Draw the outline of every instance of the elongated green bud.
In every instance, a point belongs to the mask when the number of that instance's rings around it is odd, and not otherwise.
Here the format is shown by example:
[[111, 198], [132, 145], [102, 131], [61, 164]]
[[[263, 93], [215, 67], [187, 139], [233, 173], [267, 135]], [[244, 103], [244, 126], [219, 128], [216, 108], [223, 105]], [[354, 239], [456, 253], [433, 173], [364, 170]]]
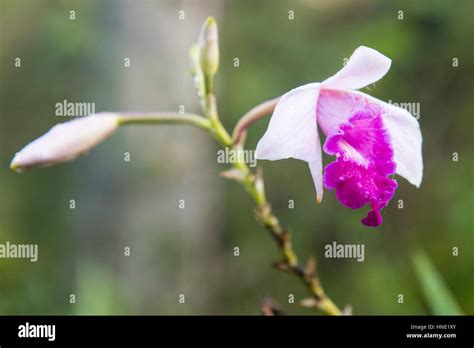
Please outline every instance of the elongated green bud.
[[208, 17], [202, 26], [201, 31], [199, 36], [198, 45], [200, 52], [199, 56], [200, 62], [201, 67], [207, 81], [212, 81], [214, 76], [217, 71], [219, 63], [219, 55], [218, 32], [217, 23], [213, 17]]

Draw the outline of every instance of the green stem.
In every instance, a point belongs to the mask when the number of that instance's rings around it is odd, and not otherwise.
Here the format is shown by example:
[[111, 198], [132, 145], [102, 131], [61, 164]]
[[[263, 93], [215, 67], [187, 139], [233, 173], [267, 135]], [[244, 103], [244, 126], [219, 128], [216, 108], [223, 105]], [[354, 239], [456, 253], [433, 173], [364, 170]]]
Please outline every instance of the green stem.
[[[328, 315], [342, 315], [341, 311], [325, 293], [317, 276], [314, 271], [309, 271], [300, 265], [296, 254], [293, 249], [291, 241], [291, 236], [289, 232], [282, 228], [277, 218], [272, 212], [270, 205], [267, 201], [264, 189], [263, 179], [259, 171], [254, 175], [247, 164], [243, 162], [237, 162], [233, 164], [234, 169], [241, 173], [237, 180], [239, 181], [252, 198], [256, 206], [256, 215], [270, 233], [279, 246], [283, 259], [278, 265], [278, 269], [292, 273], [302, 280], [311, 294], [315, 308]], [[213, 94], [208, 94], [201, 102], [204, 113], [211, 123], [211, 132], [224, 148], [228, 147], [234, 150], [241, 150], [243, 141], [236, 141], [239, 137], [232, 139], [228, 132], [223, 126], [218, 115], [215, 98]], [[256, 116], [248, 117], [248, 121], [241, 123], [243, 132], [245, 132], [247, 127], [256, 119], [261, 118], [263, 114], [267, 113], [276, 103], [277, 99], [269, 101], [268, 105], [257, 112], [253, 112]]]
[[215, 95], [209, 93], [201, 102], [203, 112], [210, 122], [211, 126], [211, 131], [215, 138], [225, 147], [230, 147], [232, 144], [232, 138], [222, 124], [219, 118], [217, 108]]
[[147, 124], [184, 124], [196, 126], [205, 130], [212, 131], [211, 121], [199, 115], [194, 114], [164, 113], [119, 113], [119, 125]]
[[241, 171], [245, 174], [244, 179], [240, 181], [252, 197], [256, 205], [256, 214], [258, 218], [267, 229], [277, 243], [282, 254], [283, 259], [282, 262], [277, 264], [277, 268], [282, 271], [290, 272], [300, 278], [305, 284], [311, 295], [314, 300], [314, 307], [326, 314], [331, 315], [342, 315], [341, 311], [325, 293], [319, 279], [314, 272], [306, 271], [302, 265], [300, 265], [296, 254], [292, 246], [291, 237], [290, 233], [281, 226], [276, 216], [272, 213], [270, 205], [266, 198], [263, 185], [263, 178], [257, 173], [256, 177], [245, 163], [239, 162], [234, 164], [234, 168]]

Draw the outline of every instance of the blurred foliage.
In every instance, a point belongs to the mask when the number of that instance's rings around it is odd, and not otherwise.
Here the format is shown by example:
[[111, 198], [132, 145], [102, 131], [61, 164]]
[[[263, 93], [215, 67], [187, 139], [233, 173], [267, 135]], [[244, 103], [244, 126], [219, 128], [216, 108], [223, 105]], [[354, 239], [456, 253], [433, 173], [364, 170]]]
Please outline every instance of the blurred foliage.
[[[0, 313], [13, 314], [103, 313], [140, 314], [258, 314], [260, 300], [267, 294], [283, 305], [285, 312], [303, 314], [314, 313], [287, 303], [289, 293], [294, 294], [297, 302], [305, 296], [304, 288], [290, 276], [274, 271], [269, 265], [279, 257], [267, 233], [255, 222], [250, 201], [237, 184], [217, 179], [217, 173], [225, 168], [210, 157], [208, 175], [216, 175], [213, 193], [219, 200], [206, 220], [209, 230], [217, 230], [218, 240], [198, 254], [187, 254], [186, 263], [178, 258], [192, 243], [174, 232], [178, 227], [163, 226], [154, 214], [166, 206], [150, 206], [135, 217], [123, 213], [141, 201], [134, 189], [138, 180], [156, 186], [170, 165], [157, 159], [156, 173], [133, 177], [130, 170], [118, 172], [105, 155], [125, 140], [118, 135], [78, 162], [18, 175], [8, 171], [9, 160], [18, 149], [59, 121], [53, 114], [55, 102], [65, 100], [95, 100], [97, 110], [116, 110], [121, 100], [117, 52], [123, 44], [123, 20], [139, 24], [145, 19], [127, 16], [127, 1], [74, 1], [74, 7], [81, 16], [72, 24], [67, 18], [71, 3], [58, 0], [0, 0], [0, 231], [0, 242], [39, 243], [40, 259], [35, 265], [26, 260], [0, 260]], [[418, 190], [399, 177], [399, 189], [384, 213], [384, 226], [370, 230], [359, 223], [364, 212], [348, 210], [338, 203], [332, 192], [326, 192], [322, 205], [316, 205], [310, 173], [305, 163], [295, 160], [262, 163], [268, 196], [282, 223], [293, 231], [295, 248], [302, 259], [315, 254], [323, 286], [338, 305], [352, 304], [355, 314], [430, 314], [411, 264], [411, 253], [421, 247], [429, 254], [465, 314], [474, 314], [473, 238], [473, 123], [474, 103], [471, 78], [474, 71], [472, 1], [424, 0], [417, 1], [309, 0], [293, 1], [251, 0], [199, 1], [199, 6], [208, 11], [201, 17], [192, 0], [177, 2], [155, 0], [157, 14], [165, 7], [176, 12], [185, 7], [188, 18], [200, 23], [209, 15], [216, 15], [220, 29], [221, 62], [216, 85], [221, 116], [229, 129], [250, 107], [305, 83], [320, 81], [338, 71], [345, 59], [360, 45], [372, 46], [393, 60], [391, 71], [379, 82], [364, 91], [384, 100], [420, 103], [425, 167], [423, 184]], [[130, 275], [114, 255], [118, 230], [127, 222], [131, 239], [137, 234], [151, 236], [134, 240], [135, 247], [154, 251], [154, 258], [135, 256], [140, 271], [154, 276]], [[199, 258], [210, 265], [193, 278], [212, 287], [212, 295], [196, 292], [187, 297], [187, 308], [176, 301], [184, 275], [178, 272]], [[324, 258], [324, 245], [331, 242], [365, 244], [365, 262]], [[79, 197], [86, 207], [72, 214], [67, 205], [73, 185], [80, 188]], [[269, 120], [261, 120], [249, 132], [248, 147], [254, 148]], [[192, 180], [192, 170], [166, 189], [180, 198], [184, 181]], [[173, 66], [146, 66], [168, 75], [190, 67], [177, 64]], [[189, 38], [175, 41], [187, 53]], [[14, 57], [22, 57], [22, 69], [13, 68]], [[76, 308], [69, 303], [69, 294], [78, 293]], [[432, 293], [438, 282], [429, 281], [424, 290]], [[179, 144], [168, 144], [166, 150], [179, 152]], [[232, 256], [234, 246], [240, 247], [240, 257]], [[432, 272], [426, 266], [422, 272], [429, 280]], [[404, 304], [397, 303], [397, 294], [404, 294]], [[459, 67], [452, 67], [452, 58], [459, 58]], [[181, 32], [178, 25], [163, 30]], [[459, 162], [452, 161], [453, 152], [459, 153]], [[288, 11], [294, 11], [295, 20], [288, 20]], [[459, 256], [453, 256], [452, 247], [459, 247]], [[289, 200], [295, 201], [295, 209], [288, 209]], [[145, 294], [154, 301], [139, 301]], [[234, 58], [239, 58], [240, 67], [234, 67]], [[404, 19], [398, 20], [398, 11], [403, 11]], [[146, 0], [133, 1], [136, 7]], [[397, 207], [403, 199], [403, 210]]]
[[423, 292], [425, 299], [431, 310], [432, 314], [439, 315], [461, 315], [462, 313], [452, 294], [444, 282], [440, 274], [427, 255], [422, 251], [418, 251], [413, 257], [414, 268], [421, 288]]

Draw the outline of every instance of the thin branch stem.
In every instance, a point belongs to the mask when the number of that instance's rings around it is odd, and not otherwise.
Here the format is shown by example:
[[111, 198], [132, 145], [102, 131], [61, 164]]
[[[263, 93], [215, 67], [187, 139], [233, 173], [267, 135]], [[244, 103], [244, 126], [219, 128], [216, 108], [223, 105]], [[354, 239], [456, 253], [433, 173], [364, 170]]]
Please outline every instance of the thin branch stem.
[[311, 262], [304, 266], [299, 263], [298, 258], [293, 248], [291, 238], [290, 232], [284, 229], [277, 218], [272, 212], [271, 207], [266, 198], [263, 182], [263, 178], [259, 170], [255, 176], [250, 170], [246, 164], [241, 162], [233, 165], [235, 169], [243, 171], [244, 176], [236, 180], [240, 181], [252, 197], [256, 205], [256, 214], [257, 218], [267, 229], [277, 243], [282, 255], [282, 261], [275, 264], [276, 268], [281, 271], [292, 273], [302, 280], [311, 294], [312, 300], [310, 306], [316, 308], [322, 312], [331, 315], [342, 315], [341, 311], [325, 293], [316, 272], [315, 267]]
[[211, 131], [214, 137], [225, 147], [231, 146], [232, 140], [225, 128], [223, 126], [219, 118], [217, 108], [216, 99], [213, 94], [208, 94], [201, 102], [202, 109], [205, 116], [209, 119], [211, 126]]
[[188, 114], [172, 113], [162, 112], [164, 113], [149, 112], [151, 113], [118, 113], [119, 117], [119, 124], [122, 125], [145, 124], [184, 124], [196, 126], [203, 129], [210, 131], [212, 130], [211, 123], [209, 120], [199, 115], [187, 113]]
[[280, 97], [278, 97], [273, 99], [266, 101], [248, 111], [238, 122], [234, 128], [232, 136], [233, 143], [242, 148], [247, 134], [247, 130], [249, 126], [258, 120], [272, 113]]
[[[277, 243], [283, 259], [275, 265], [278, 270], [294, 274], [305, 284], [311, 295], [311, 306], [326, 314], [333, 315], [342, 315], [341, 311], [325, 293], [316, 272], [314, 262], [303, 267], [299, 262], [291, 241], [291, 234], [280, 225], [279, 221], [272, 211], [265, 194], [263, 179], [260, 169], [254, 174], [245, 162], [235, 162], [233, 166], [233, 172], [223, 175], [241, 183], [252, 198], [256, 206], [256, 217], [267, 229]], [[237, 150], [242, 148], [247, 129], [252, 123], [270, 113], [275, 108], [278, 98], [266, 102], [250, 110], [235, 127], [232, 140], [218, 117], [215, 98], [210, 94], [202, 103], [204, 113], [211, 121], [211, 131], [222, 146]]]

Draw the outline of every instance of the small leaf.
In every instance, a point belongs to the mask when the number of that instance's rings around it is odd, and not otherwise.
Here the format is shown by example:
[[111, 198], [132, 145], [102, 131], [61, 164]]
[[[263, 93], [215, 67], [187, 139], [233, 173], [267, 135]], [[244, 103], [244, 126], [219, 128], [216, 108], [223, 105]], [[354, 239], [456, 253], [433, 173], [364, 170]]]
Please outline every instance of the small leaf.
[[348, 316], [352, 316], [353, 312], [352, 306], [351, 305], [347, 305], [342, 312], [342, 315]]
[[220, 172], [220, 176], [229, 179], [239, 181], [239, 182], [244, 180], [245, 178], [245, 174], [241, 171], [237, 169], [233, 168]]
[[291, 270], [291, 268], [286, 261], [280, 261], [273, 263], [273, 267], [280, 271], [287, 272]]
[[305, 265], [304, 270], [305, 274], [310, 277], [315, 275], [316, 271], [316, 261], [314, 257], [310, 257], [307, 261]]
[[305, 298], [299, 302], [299, 305], [303, 307], [309, 308], [313, 308], [317, 307], [318, 302], [314, 298], [310, 297], [306, 298]]
[[265, 297], [262, 301], [261, 308], [262, 314], [265, 316], [273, 316], [284, 315], [284, 313], [281, 308], [281, 306], [270, 298], [269, 297]]

